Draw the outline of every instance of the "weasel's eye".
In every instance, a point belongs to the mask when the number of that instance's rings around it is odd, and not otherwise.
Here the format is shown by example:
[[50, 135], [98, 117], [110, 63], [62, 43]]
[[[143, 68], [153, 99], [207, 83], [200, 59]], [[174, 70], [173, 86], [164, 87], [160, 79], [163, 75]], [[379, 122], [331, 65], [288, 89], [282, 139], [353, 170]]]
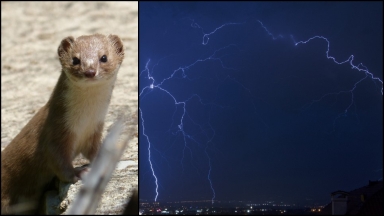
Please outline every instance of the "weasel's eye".
[[107, 62], [107, 56], [105, 55], [103, 55], [100, 59], [101, 62]]
[[76, 57], [74, 57], [73, 60], [73, 65], [77, 65], [80, 64], [80, 59], [79, 59]]

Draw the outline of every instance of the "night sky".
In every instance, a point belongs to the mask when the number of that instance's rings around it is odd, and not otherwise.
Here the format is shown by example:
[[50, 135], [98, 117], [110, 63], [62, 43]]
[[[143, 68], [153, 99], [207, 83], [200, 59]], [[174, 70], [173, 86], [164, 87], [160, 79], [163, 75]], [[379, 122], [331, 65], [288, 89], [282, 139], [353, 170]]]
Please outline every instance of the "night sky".
[[[383, 148], [383, 83], [383, 2], [360, 3], [304, 2], [235, 2], [190, 2], [182, 3], [160, 2], [139, 2], [139, 120], [139, 181], [140, 199], [150, 201], [211, 200], [251, 200], [256, 202], [275, 201], [301, 204], [330, 203], [330, 193], [337, 190], [349, 191], [367, 185], [369, 180], [382, 180]], [[343, 62], [354, 56], [353, 64], [362, 70], [352, 69], [350, 62], [340, 65], [327, 58], [327, 40], [319, 38], [294, 46], [298, 42], [307, 40], [315, 36], [324, 36], [330, 43], [329, 56], [335, 58], [337, 62]], [[149, 146], [152, 169], [149, 160]], [[156, 193], [156, 175], [158, 188]]]

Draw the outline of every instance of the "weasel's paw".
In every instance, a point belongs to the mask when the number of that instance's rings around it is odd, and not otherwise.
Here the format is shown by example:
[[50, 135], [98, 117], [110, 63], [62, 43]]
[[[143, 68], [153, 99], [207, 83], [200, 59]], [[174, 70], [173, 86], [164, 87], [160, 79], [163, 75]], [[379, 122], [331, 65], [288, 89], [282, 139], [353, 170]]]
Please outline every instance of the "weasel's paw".
[[89, 164], [85, 165], [84, 165], [80, 167], [76, 167], [75, 170], [75, 178], [77, 178], [77, 180], [76, 181], [80, 179], [83, 179], [89, 172], [90, 171]]

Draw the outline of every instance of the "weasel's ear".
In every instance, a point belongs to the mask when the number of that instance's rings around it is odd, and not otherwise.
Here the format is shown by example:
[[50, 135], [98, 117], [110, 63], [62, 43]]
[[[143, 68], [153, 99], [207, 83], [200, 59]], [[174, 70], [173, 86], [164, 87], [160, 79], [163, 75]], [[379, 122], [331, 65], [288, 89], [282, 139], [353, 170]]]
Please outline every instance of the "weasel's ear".
[[112, 46], [114, 47], [117, 54], [123, 57], [124, 55], [124, 49], [123, 44], [120, 38], [116, 35], [109, 35], [108, 38], [111, 42]]
[[74, 42], [74, 38], [71, 36], [69, 36], [67, 37], [62, 40], [60, 45], [58, 49], [58, 53], [59, 57], [61, 57], [65, 54], [63, 53], [67, 53], [69, 49]]

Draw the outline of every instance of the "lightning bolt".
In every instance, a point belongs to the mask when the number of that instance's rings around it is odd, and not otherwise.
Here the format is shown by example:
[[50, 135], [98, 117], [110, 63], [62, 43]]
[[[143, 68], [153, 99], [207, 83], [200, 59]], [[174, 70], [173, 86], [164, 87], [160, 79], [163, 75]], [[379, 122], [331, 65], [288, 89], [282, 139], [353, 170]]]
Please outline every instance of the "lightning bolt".
[[[236, 71], [236, 69], [226, 66], [222, 59], [226, 55], [220, 53], [233, 49], [239, 49], [234, 43], [215, 50], [207, 57], [198, 59], [184, 66], [179, 67], [175, 70], [167, 77], [158, 82], [152, 74], [155, 68], [161, 60], [154, 65], [151, 70], [149, 67], [150, 60], [147, 61], [145, 68], [140, 74], [150, 82], [141, 91], [139, 95], [141, 101], [148, 95], [157, 90], [164, 93], [172, 99], [175, 109], [172, 119], [176, 116], [177, 111], [181, 108], [181, 114], [177, 121], [177, 130], [174, 135], [180, 134], [183, 139], [183, 147], [181, 161], [180, 161], [182, 169], [184, 172], [183, 162], [185, 159], [185, 152], [190, 152], [191, 164], [194, 164], [193, 155], [189, 143], [190, 142], [202, 145], [202, 142], [197, 139], [191, 134], [186, 131], [186, 118], [199, 128], [201, 132], [205, 134], [206, 138], [204, 150], [208, 163], [207, 179], [209, 183], [212, 194], [212, 204], [216, 197], [213, 181], [211, 177], [212, 167], [212, 159], [208, 153], [208, 149], [213, 146], [212, 143], [216, 133], [212, 126], [208, 123], [205, 127], [195, 122], [188, 114], [187, 105], [197, 99], [202, 106], [216, 106], [224, 109], [224, 106], [210, 102], [206, 102], [198, 94], [193, 94], [188, 98], [183, 100], [178, 98], [165, 86], [167, 82], [173, 79], [187, 79], [190, 81], [194, 81], [200, 78], [190, 78], [186, 72], [192, 68], [205, 62], [219, 62], [221, 69]], [[381, 93], [383, 96], [383, 81], [368, 70], [366, 66], [361, 63], [358, 64], [354, 63], [354, 55], [350, 55], [346, 60], [340, 61], [330, 55], [330, 40], [323, 36], [314, 36], [306, 40], [296, 41], [292, 35], [289, 37], [293, 40], [293, 45], [299, 47], [315, 40], [322, 40], [326, 42], [327, 48], [325, 53], [325, 57], [338, 65], [349, 64], [352, 70], [356, 70], [365, 75], [362, 78], [355, 82], [353, 86], [349, 89], [337, 92], [328, 93], [304, 106], [304, 108], [308, 108], [315, 103], [319, 102], [329, 96], [336, 96], [342, 94], [350, 94], [350, 101], [343, 111], [334, 119], [333, 126], [333, 132], [335, 129], [335, 125], [339, 118], [344, 117], [354, 104], [354, 93], [356, 89], [364, 80], [369, 79], [381, 85]], [[229, 28], [235, 25], [241, 25], [245, 24], [232, 22], [223, 24], [208, 33], [198, 24], [194, 20], [190, 19], [192, 28], [200, 29], [202, 36], [202, 46], [208, 46], [211, 37], [215, 34], [220, 32], [224, 28]], [[153, 178], [155, 179], [156, 191], [155, 201], [157, 201], [159, 195], [158, 188], [158, 181], [157, 172], [154, 168], [151, 156], [151, 144], [149, 136], [146, 134], [144, 116], [142, 109], [140, 108], [140, 112], [142, 129], [142, 133], [146, 138], [148, 145], [148, 159], [152, 173]], [[281, 40], [286, 38], [280, 34], [276, 36], [270, 32], [266, 26], [259, 20], [257, 20], [261, 28], [274, 40]], [[244, 85], [229, 75], [225, 75], [221, 80], [217, 77], [222, 82], [230, 80], [237, 84], [252, 96], [251, 91]], [[210, 135], [206, 132], [205, 128], [209, 128]], [[200, 169], [195, 166], [196, 170]]]

